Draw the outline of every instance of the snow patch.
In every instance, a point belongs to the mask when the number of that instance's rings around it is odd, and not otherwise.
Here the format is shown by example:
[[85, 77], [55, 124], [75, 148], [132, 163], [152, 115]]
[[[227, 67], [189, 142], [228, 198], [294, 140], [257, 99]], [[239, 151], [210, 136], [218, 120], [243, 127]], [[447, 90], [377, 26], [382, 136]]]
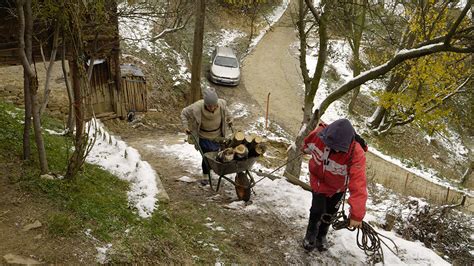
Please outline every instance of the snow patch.
[[268, 24], [265, 28], [260, 31], [259, 35], [253, 38], [250, 45], [249, 46], [249, 50], [252, 50], [260, 41], [264, 36], [271, 28], [280, 18], [286, 10], [288, 7], [290, 0], [283, 0], [281, 5], [276, 8], [266, 19], [267, 20], [269, 25]]
[[157, 202], [156, 195], [158, 192], [156, 180], [157, 176], [155, 171], [148, 162], [141, 160], [140, 155], [137, 150], [129, 146], [123, 141], [118, 139], [107, 132], [104, 126], [101, 122], [94, 119], [88, 123], [92, 123], [89, 135], [89, 141], [96, 141], [86, 159], [87, 163], [95, 164], [110, 172], [119, 178], [131, 183], [131, 189], [128, 193], [128, 197], [129, 203], [137, 208], [139, 216], [145, 218], [151, 216], [156, 207]]

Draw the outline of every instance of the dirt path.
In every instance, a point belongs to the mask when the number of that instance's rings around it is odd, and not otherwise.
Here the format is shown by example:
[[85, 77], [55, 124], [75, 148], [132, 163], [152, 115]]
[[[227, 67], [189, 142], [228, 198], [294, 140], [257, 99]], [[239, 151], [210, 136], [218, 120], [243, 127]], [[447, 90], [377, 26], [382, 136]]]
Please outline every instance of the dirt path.
[[279, 124], [289, 132], [295, 134], [298, 132], [303, 114], [302, 109], [304, 96], [301, 88], [302, 80], [298, 57], [294, 50], [289, 47], [298, 40], [291, 17], [291, 12], [297, 4], [296, 1], [292, 1], [290, 5], [279, 21], [275, 24], [272, 30], [267, 33], [252, 52], [245, 59], [242, 70], [242, 74], [245, 87], [249, 93], [262, 107], [266, 107], [267, 96], [270, 92], [269, 118]]
[[[143, 159], [149, 162], [154, 169], [156, 169], [170, 197], [168, 208], [172, 214], [179, 213], [193, 219], [193, 223], [200, 224], [213, 223], [223, 228], [223, 233], [213, 238], [214, 243], [224, 243], [231, 248], [231, 254], [224, 254], [227, 258], [237, 257], [236, 261], [255, 264], [279, 264], [283, 263], [300, 264], [308, 264], [312, 262], [322, 262], [317, 253], [308, 255], [300, 246], [303, 229], [282, 218], [277, 214], [273, 212], [271, 206], [264, 209], [256, 209], [252, 211], [252, 207], [242, 207], [234, 209], [228, 207], [232, 203], [243, 204], [243, 202], [236, 202], [234, 187], [228, 182], [224, 181], [218, 194], [211, 190], [209, 186], [202, 186], [197, 182], [189, 183], [178, 181], [182, 176], [186, 176], [197, 179], [201, 178], [200, 169], [192, 172], [193, 168], [188, 165], [181, 159], [171, 154], [162, 152], [161, 148], [165, 145], [169, 146], [184, 143], [184, 137], [170, 127], [172, 130], [159, 130], [155, 129], [135, 134], [131, 131], [120, 132], [123, 139], [130, 145], [139, 151]], [[220, 254], [216, 253], [214, 258], [207, 258], [211, 260], [217, 260]], [[204, 215], [195, 215], [196, 211]]]

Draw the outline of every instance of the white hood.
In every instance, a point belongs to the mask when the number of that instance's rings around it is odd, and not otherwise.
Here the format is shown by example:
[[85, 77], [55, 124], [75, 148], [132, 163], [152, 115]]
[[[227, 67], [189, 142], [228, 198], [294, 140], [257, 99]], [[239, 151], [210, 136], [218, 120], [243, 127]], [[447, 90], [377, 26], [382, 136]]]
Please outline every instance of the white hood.
[[211, 72], [213, 75], [225, 78], [237, 79], [236, 78], [240, 77], [240, 70], [237, 66], [237, 68], [233, 68], [215, 65], [212, 65], [211, 70]]

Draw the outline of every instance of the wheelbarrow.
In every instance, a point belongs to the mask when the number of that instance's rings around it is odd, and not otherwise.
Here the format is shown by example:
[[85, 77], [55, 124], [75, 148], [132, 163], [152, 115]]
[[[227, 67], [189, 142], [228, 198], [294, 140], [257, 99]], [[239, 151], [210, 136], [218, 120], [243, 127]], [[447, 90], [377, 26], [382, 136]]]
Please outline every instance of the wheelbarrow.
[[[239, 200], [249, 201], [251, 194], [251, 188], [256, 184], [254, 179], [249, 170], [253, 165], [257, 161], [258, 157], [251, 157], [244, 160], [232, 160], [232, 161], [223, 163], [216, 160], [217, 152], [206, 152], [204, 156], [209, 167], [219, 176], [215, 190], [216, 192], [219, 190], [222, 179], [224, 179], [232, 183], [235, 187], [236, 193]], [[211, 173], [208, 174], [209, 180], [209, 184], [213, 190], [212, 184]], [[235, 181], [225, 175], [234, 174], [235, 172]]]
[[[205, 162], [209, 167], [212, 170], [219, 176], [215, 189], [212, 184], [211, 171], [208, 175], [210, 188], [217, 192], [218, 192], [223, 178], [234, 185], [237, 196], [239, 200], [249, 201], [251, 194], [251, 188], [255, 186], [256, 183], [253, 177], [250, 173], [250, 170], [254, 163], [257, 161], [258, 157], [250, 157], [244, 160], [232, 160], [232, 161], [223, 163], [216, 160], [218, 151], [208, 152], [204, 153], [199, 144], [199, 139], [192, 134], [191, 135], [194, 140], [194, 143], [203, 157]], [[227, 176], [231, 174], [235, 174], [235, 180], [233, 180]]]

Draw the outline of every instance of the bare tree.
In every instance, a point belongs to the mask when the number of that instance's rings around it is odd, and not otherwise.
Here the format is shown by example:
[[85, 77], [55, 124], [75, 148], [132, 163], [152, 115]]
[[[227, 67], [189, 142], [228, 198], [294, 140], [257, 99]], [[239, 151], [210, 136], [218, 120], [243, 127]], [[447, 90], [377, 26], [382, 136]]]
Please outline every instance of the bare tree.
[[[328, 25], [328, 21], [331, 9], [329, 6], [332, 2], [323, 0], [321, 4], [324, 8], [317, 10], [310, 0], [299, 0], [299, 4], [298, 29], [300, 41], [300, 66], [305, 87], [304, 105], [303, 110], [304, 111], [302, 125], [303, 130], [311, 119], [314, 99], [320, 84], [328, 54], [328, 42], [329, 40], [327, 31]], [[318, 27], [319, 43], [318, 58], [314, 74], [310, 76], [306, 61], [307, 40], [308, 36], [316, 24]], [[284, 175], [291, 177], [299, 177], [302, 160], [299, 149], [293, 146], [288, 152], [288, 159], [290, 163], [286, 167]], [[296, 145], [300, 146], [305, 135], [297, 135]], [[313, 16], [312, 20], [307, 20], [308, 9]], [[306, 26], [309, 21], [310, 26]]]
[[202, 61], [203, 39], [204, 32], [205, 12], [205, 0], [196, 0], [195, 23], [194, 33], [193, 48], [192, 62], [191, 75], [191, 91], [189, 99], [189, 103], [192, 103], [200, 99], [201, 99], [201, 73]]
[[[129, 1], [128, 5], [119, 5], [118, 16], [121, 18], [143, 21], [152, 21], [158, 33], [149, 39], [149, 41], [154, 42], [164, 37], [168, 34], [184, 29], [186, 27], [192, 16], [193, 12], [191, 5], [193, 1], [189, 0], [164, 0], [160, 1], [145, 1], [143, 2]], [[137, 37], [132, 40], [137, 41]], [[122, 26], [127, 27], [127, 24]]]
[[[25, 105], [29, 101], [30, 106], [25, 106], [25, 110], [28, 108], [31, 110], [31, 114], [33, 118], [33, 124], [35, 136], [35, 140], [38, 152], [41, 174], [45, 174], [49, 171], [41, 128], [39, 109], [37, 98], [38, 82], [36, 73], [32, 67], [32, 45], [33, 23], [31, 0], [16, 0], [19, 26], [19, 48], [18, 50], [20, 59], [23, 66], [24, 72], [25, 97]], [[29, 115], [25, 115], [25, 129], [31, 118]], [[26, 97], [30, 96], [27, 101]], [[29, 148], [29, 142], [28, 144], [28, 150]]]

